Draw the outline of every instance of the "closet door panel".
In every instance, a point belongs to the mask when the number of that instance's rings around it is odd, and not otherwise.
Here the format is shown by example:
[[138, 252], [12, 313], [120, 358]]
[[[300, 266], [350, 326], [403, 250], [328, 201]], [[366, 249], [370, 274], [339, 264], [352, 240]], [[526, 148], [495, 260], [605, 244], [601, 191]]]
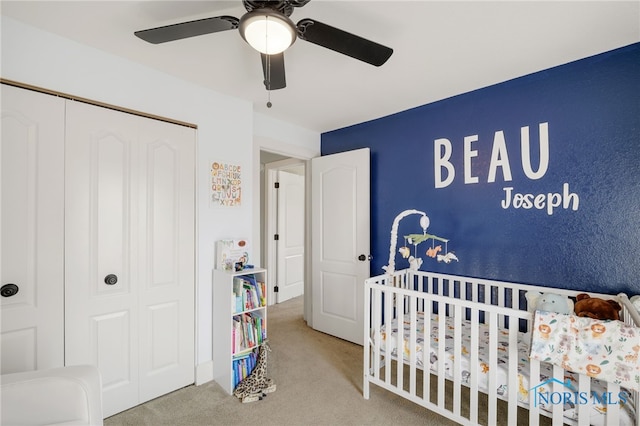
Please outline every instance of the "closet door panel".
[[140, 284], [141, 335], [146, 339], [146, 344], [141, 345], [140, 361], [141, 385], [141, 400], [148, 400], [194, 382], [194, 267], [195, 188], [194, 181], [195, 147], [195, 130], [162, 122], [142, 119], [140, 136], [140, 198], [146, 200], [139, 212], [140, 234]]
[[65, 223], [66, 231], [65, 258], [66, 282], [65, 294], [66, 308], [66, 365], [91, 364], [97, 365], [103, 376], [103, 393], [104, 415], [108, 416], [137, 404], [139, 393], [138, 348], [137, 239], [132, 214], [137, 208], [137, 192], [135, 169], [137, 158], [138, 119], [134, 116], [69, 100], [67, 108], [65, 167], [66, 207]]
[[10, 287], [5, 287], [0, 302], [1, 326], [0, 343], [1, 374], [57, 367], [64, 365], [63, 280], [63, 246], [64, 182], [63, 178], [64, 144], [64, 101], [58, 98], [2, 84], [2, 130], [0, 155], [1, 191], [1, 238], [0, 265], [1, 285], [15, 284], [17, 292], [11, 296]]
[[124, 310], [110, 312], [103, 315], [92, 315], [91, 320], [91, 336], [92, 340], [90, 344], [94, 349], [94, 353], [97, 357], [97, 364], [100, 368], [103, 390], [105, 392], [125, 388], [136, 381], [129, 366], [131, 349], [131, 325], [132, 320], [130, 311]]
[[[96, 294], [131, 293], [130, 248], [132, 241], [129, 213], [131, 196], [131, 152], [135, 145], [123, 134], [107, 132], [93, 134], [89, 154], [90, 159], [88, 188], [89, 214], [88, 228], [89, 248], [96, 251], [90, 252], [92, 283], [91, 290]], [[100, 278], [114, 273], [122, 285], [108, 285]], [[136, 132], [133, 125], [130, 131]]]

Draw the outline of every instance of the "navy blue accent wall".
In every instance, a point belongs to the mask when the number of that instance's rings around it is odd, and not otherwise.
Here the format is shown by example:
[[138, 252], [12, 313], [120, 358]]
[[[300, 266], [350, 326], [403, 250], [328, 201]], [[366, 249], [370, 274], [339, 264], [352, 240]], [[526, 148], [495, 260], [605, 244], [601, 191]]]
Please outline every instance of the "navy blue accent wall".
[[[426, 212], [431, 222], [427, 232], [450, 240], [447, 244], [430, 240], [409, 249], [423, 259], [422, 270], [556, 287], [612, 293], [624, 291], [631, 295], [640, 293], [640, 42], [626, 47], [368, 122], [324, 133], [321, 140], [322, 156], [369, 146], [371, 153], [371, 275], [380, 275], [388, 262], [391, 226], [396, 215], [409, 208]], [[398, 247], [405, 245], [404, 236], [423, 232], [416, 214], [400, 221]], [[441, 254], [452, 250], [459, 260], [446, 263], [426, 255], [426, 249], [442, 244]], [[396, 252], [396, 269], [408, 268], [408, 261]], [[529, 137], [529, 149], [522, 149], [522, 140]]]

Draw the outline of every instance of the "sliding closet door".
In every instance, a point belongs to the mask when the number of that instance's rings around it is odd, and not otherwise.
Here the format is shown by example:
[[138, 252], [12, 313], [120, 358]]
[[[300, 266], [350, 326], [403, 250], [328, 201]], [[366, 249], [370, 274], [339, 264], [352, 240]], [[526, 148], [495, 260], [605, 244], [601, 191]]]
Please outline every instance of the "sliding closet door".
[[2, 85], [2, 109], [0, 162], [1, 176], [1, 234], [0, 269], [2, 291], [0, 312], [1, 316], [0, 360], [2, 374], [48, 368], [61, 367], [64, 363], [63, 265], [64, 185], [63, 172], [64, 162], [64, 100], [23, 89]]
[[137, 217], [138, 229], [138, 266], [140, 329], [140, 400], [146, 401], [193, 383], [195, 371], [194, 347], [195, 319], [194, 315], [195, 201], [194, 163], [195, 157], [195, 129], [147, 119], [140, 119], [139, 157], [138, 178], [139, 205]]
[[137, 143], [137, 117], [80, 103], [69, 101], [67, 105], [65, 168], [66, 207], [65, 224], [65, 297], [66, 365], [91, 364], [98, 366], [102, 375], [103, 395], [103, 409], [105, 417], [137, 404], [139, 383], [138, 356], [139, 329], [138, 316], [138, 241], [135, 234], [138, 193], [136, 170], [133, 165], [138, 162]]
[[194, 130], [132, 115], [69, 101], [67, 108], [66, 163], [66, 185], [66, 360], [68, 365], [88, 363], [97, 365], [102, 373], [104, 415], [109, 416], [152, 398], [192, 383], [194, 379], [194, 168]]

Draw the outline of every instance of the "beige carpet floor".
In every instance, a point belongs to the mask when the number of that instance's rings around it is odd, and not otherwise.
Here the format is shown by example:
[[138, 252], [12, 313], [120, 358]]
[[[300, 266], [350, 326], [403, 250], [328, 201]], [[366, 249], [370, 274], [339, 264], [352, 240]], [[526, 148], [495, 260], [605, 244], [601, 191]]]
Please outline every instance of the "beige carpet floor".
[[303, 321], [303, 299], [301, 297], [270, 307], [268, 311], [268, 330], [271, 349], [268, 360], [268, 375], [276, 382], [277, 390], [260, 401], [243, 404], [236, 398], [225, 393], [220, 386], [213, 382], [198, 386], [189, 386], [106, 419], [105, 426], [136, 425], [425, 425], [451, 425], [455, 423], [378, 387], [371, 386], [370, 400], [364, 400], [362, 393], [363, 365], [363, 347], [313, 330]]
[[426, 424], [443, 425], [455, 424], [431, 413], [417, 405], [376, 387], [372, 387], [370, 400], [365, 400], [362, 395], [363, 355], [362, 347], [313, 330], [307, 326], [302, 316], [304, 300], [300, 297], [268, 308], [268, 330], [271, 349], [268, 360], [268, 375], [277, 383], [277, 390], [261, 401], [243, 404], [236, 398], [225, 393], [220, 386], [213, 382], [198, 386], [189, 386], [126, 411], [105, 419], [105, 426], [133, 425], [363, 425], [422, 425]]

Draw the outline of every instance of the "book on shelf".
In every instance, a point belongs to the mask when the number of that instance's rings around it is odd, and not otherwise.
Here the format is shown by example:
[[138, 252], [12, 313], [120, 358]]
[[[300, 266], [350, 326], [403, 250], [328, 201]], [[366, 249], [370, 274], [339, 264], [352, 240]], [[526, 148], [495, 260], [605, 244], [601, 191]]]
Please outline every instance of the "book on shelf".
[[253, 274], [245, 275], [233, 277], [233, 294], [232, 307], [235, 313], [250, 310], [257, 308], [266, 306], [266, 284], [262, 281], [258, 281]]
[[245, 353], [238, 356], [234, 356], [233, 361], [233, 386], [234, 388], [245, 378], [249, 376], [255, 367], [257, 360], [259, 350], [255, 349], [249, 352]]
[[266, 330], [265, 323], [263, 316], [256, 312], [251, 312], [233, 316], [232, 343], [233, 341], [233, 353], [237, 354], [247, 349], [253, 348], [262, 344], [266, 337]]

